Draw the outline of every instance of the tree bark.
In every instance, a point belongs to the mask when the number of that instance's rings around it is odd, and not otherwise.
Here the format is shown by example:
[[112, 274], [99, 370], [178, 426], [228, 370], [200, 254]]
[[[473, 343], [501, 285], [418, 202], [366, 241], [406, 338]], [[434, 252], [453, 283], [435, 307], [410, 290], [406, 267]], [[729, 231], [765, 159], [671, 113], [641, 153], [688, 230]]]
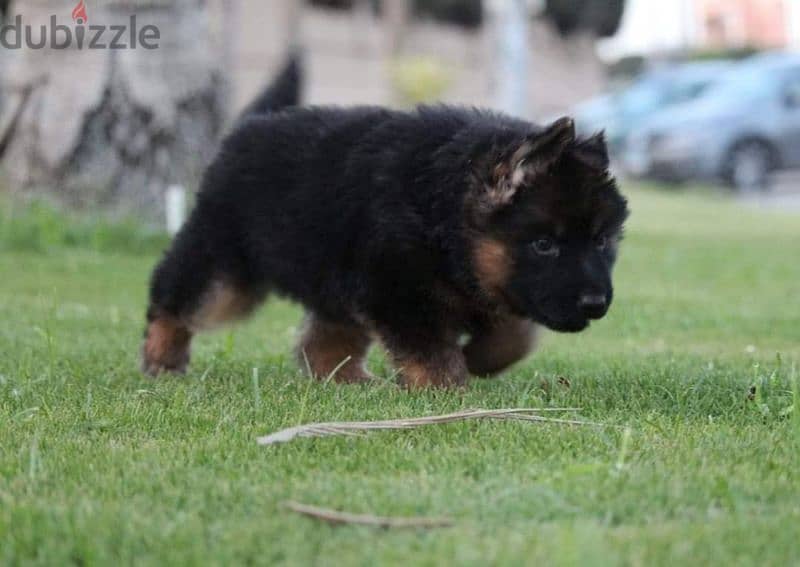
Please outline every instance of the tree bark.
[[[99, 206], [157, 215], [163, 208], [163, 195], [168, 185], [177, 184], [194, 187], [216, 148], [217, 140], [225, 124], [224, 76], [220, 57], [214, 49], [205, 0], [114, 0], [87, 4], [89, 25], [129, 25], [134, 14], [139, 28], [152, 23], [161, 31], [158, 49], [76, 49], [22, 49], [11, 52], [5, 63], [6, 92], [28, 94], [15, 97], [25, 104], [5, 104], [1, 124], [13, 124], [13, 130], [5, 130], [7, 139], [3, 160], [9, 187], [15, 192], [43, 192], [77, 206]], [[74, 29], [71, 16], [76, 0], [31, 0], [13, 5], [10, 20], [19, 12], [25, 24], [33, 26], [35, 39], [41, 24], [49, 26], [51, 14]], [[107, 44], [114, 35], [110, 31], [103, 34]]]

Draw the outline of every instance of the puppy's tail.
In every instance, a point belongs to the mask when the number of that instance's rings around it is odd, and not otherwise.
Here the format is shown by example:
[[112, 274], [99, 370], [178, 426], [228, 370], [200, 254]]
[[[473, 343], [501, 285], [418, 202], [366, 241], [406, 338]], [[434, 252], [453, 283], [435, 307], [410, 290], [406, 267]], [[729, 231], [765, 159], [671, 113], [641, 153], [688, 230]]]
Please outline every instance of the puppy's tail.
[[239, 120], [252, 116], [274, 113], [286, 108], [301, 104], [304, 78], [302, 55], [299, 50], [295, 49], [290, 54], [284, 66], [278, 75], [265, 89], [245, 110]]

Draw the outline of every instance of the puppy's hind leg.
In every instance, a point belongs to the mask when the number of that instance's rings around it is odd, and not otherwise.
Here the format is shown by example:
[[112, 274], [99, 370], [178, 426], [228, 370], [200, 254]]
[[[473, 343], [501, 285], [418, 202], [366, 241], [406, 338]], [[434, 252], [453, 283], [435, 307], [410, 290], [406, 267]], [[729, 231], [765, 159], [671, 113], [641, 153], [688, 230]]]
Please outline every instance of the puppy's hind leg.
[[223, 265], [224, 256], [216, 256], [197, 241], [201, 236], [188, 229], [180, 234], [153, 274], [144, 343], [142, 349], [142, 371], [154, 377], [163, 373], [184, 373], [189, 362], [191, 341], [194, 334], [246, 316], [263, 300], [266, 292], [243, 283], [243, 279], [236, 276], [231, 268]]

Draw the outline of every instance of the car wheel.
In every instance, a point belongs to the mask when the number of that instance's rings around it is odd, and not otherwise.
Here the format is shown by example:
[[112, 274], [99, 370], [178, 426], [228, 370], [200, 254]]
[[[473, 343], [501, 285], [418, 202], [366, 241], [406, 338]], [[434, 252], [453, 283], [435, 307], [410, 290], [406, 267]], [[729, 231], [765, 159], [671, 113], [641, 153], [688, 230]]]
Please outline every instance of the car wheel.
[[738, 144], [731, 152], [728, 163], [730, 184], [739, 191], [764, 191], [768, 189], [769, 175], [773, 164], [771, 149], [762, 142], [751, 141]]

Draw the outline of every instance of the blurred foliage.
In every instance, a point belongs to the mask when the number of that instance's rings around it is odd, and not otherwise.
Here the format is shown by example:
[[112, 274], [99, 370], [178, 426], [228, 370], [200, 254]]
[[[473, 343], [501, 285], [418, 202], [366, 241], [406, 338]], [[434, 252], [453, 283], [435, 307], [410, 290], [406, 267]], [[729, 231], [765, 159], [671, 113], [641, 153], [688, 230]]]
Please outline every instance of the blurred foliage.
[[410, 106], [439, 99], [451, 82], [451, 78], [443, 65], [435, 59], [427, 57], [407, 57], [396, 60], [392, 68], [392, 81], [395, 91], [398, 95], [402, 104]]
[[608, 65], [608, 74], [613, 78], [630, 78], [638, 76], [647, 69], [648, 61], [644, 56], [637, 55], [633, 56], [626, 56]]
[[454, 24], [469, 28], [478, 28], [482, 23], [483, 17], [482, 0], [413, 0], [413, 6], [414, 12], [418, 17], [429, 18]]
[[[411, 9], [416, 17], [424, 19], [431, 19], [461, 26], [467, 28], [475, 28], [480, 26], [483, 20], [482, 5], [482, 0], [411, 0]], [[356, 4], [357, 0], [309, 0], [310, 5], [325, 8], [347, 10], [352, 9]], [[375, 13], [380, 13], [381, 5], [381, 0], [369, 0]]]
[[[415, 16], [419, 18], [427, 18], [458, 25], [467, 28], [477, 28], [483, 21], [483, 8], [481, 0], [411, 0], [411, 8]], [[310, 5], [322, 8], [329, 8], [339, 10], [350, 10], [357, 4], [357, 0], [309, 0]], [[380, 13], [381, 5], [381, 0], [369, 0], [375, 13]]]
[[[593, 32], [601, 37], [611, 37], [619, 28], [624, 10], [625, 0], [545, 0], [543, 16], [551, 21], [562, 35], [566, 36], [579, 31]], [[413, 11], [416, 16], [458, 25], [467, 28], [477, 28], [483, 24], [483, 0], [412, 0]], [[309, 0], [312, 5], [329, 8], [350, 9], [355, 5], [355, 0]], [[380, 0], [372, 0], [373, 7], [379, 12]]]
[[354, 6], [355, 2], [352, 0], [309, 0], [308, 3], [314, 6], [325, 8], [336, 9], [350, 9]]
[[744, 59], [763, 51], [757, 47], [749, 46], [736, 47], [713, 49], [703, 49], [687, 51], [678, 51], [664, 55], [660, 58], [650, 59], [641, 55], [633, 55], [624, 57], [608, 65], [608, 73], [611, 78], [624, 80], [636, 77], [644, 72], [655, 63], [669, 63], [676, 64], [695, 61], [711, 61], [715, 60], [736, 61]]
[[132, 218], [112, 219], [95, 215], [68, 213], [45, 201], [34, 201], [22, 203], [6, 198], [0, 200], [0, 251], [48, 252], [68, 248], [78, 248], [107, 253], [150, 254], [165, 249], [169, 239], [166, 233], [146, 226]]
[[551, 20], [562, 35], [569, 35], [576, 32], [583, 31], [593, 32], [601, 37], [609, 37], [614, 35], [620, 27], [625, 5], [625, 0], [545, 0], [544, 15]]
[[686, 54], [686, 60], [696, 61], [724, 59], [731, 60], [741, 60], [761, 52], [760, 48], [753, 46], [744, 46], [740, 47], [736, 47], [713, 49], [705, 49], [692, 51]]

